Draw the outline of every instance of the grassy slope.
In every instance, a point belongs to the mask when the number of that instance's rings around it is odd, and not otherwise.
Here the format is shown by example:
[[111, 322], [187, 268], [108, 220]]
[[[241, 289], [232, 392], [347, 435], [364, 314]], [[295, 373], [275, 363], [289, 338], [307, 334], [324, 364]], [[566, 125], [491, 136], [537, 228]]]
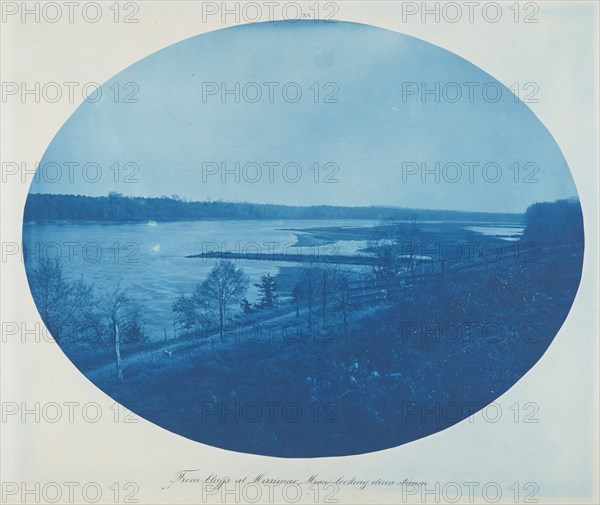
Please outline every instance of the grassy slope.
[[[118, 401], [154, 423], [193, 439], [240, 451], [283, 456], [337, 455], [375, 450], [415, 439], [453, 424], [450, 415], [431, 414], [423, 419], [419, 414], [455, 404], [463, 405], [463, 417], [469, 413], [466, 402], [485, 405], [514, 384], [542, 355], [567, 315], [579, 281], [580, 252], [567, 247], [555, 246], [543, 252], [533, 264], [512, 263], [492, 264], [475, 272], [456, 273], [434, 283], [406, 288], [395, 301], [353, 307], [350, 335], [342, 335], [339, 312], [319, 322], [321, 330], [316, 334], [307, 328], [305, 310], [298, 321], [286, 305], [262, 316], [277, 327], [271, 334], [264, 321], [262, 337], [228, 334], [226, 343], [190, 338], [158, 345], [154, 349], [125, 356], [125, 381], [118, 385], [110, 362], [87, 374], [91, 380]], [[430, 328], [437, 322], [459, 325], [472, 321], [500, 323], [503, 330], [496, 340], [477, 336], [457, 339], [424, 337], [401, 331], [406, 322]], [[285, 422], [283, 407], [292, 402], [303, 410], [298, 422]], [[293, 321], [301, 333], [288, 332], [285, 339], [280, 328]], [[219, 415], [225, 409], [235, 409], [237, 403], [244, 416]], [[255, 403], [263, 411], [259, 422], [250, 422], [257, 414]], [[335, 323], [337, 330], [331, 334], [326, 323]], [[165, 347], [174, 351], [170, 359], [162, 352]], [[268, 401], [277, 403], [269, 417]], [[413, 401], [418, 409], [416, 416], [406, 412], [414, 408]], [[298, 271], [290, 268], [287, 274], [298, 275]], [[509, 329], [519, 323], [519, 331]]]

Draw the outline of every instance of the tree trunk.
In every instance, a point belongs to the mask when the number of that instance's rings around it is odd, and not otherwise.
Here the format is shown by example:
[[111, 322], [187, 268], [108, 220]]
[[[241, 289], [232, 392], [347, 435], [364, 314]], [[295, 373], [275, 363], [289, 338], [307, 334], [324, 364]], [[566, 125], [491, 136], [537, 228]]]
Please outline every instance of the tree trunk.
[[123, 381], [122, 365], [121, 361], [120, 348], [120, 342], [119, 329], [117, 324], [113, 322], [114, 343], [115, 357], [116, 361], [117, 377], [119, 381]]
[[342, 286], [341, 293], [342, 308], [343, 320], [344, 334], [347, 335], [348, 331], [347, 310], [347, 294], [344, 286]]
[[324, 271], [322, 275], [323, 275], [322, 290], [322, 309], [324, 319], [326, 317], [327, 307], [328, 287], [327, 282], [326, 271]]
[[347, 335], [348, 331], [347, 311], [347, 310], [344, 306], [343, 313], [343, 318], [344, 334]]
[[312, 291], [311, 287], [309, 287], [308, 298], [308, 324], [309, 330], [312, 329], [312, 308], [313, 302], [312, 295]]
[[220, 334], [221, 342], [224, 342], [224, 307], [221, 306], [219, 309], [219, 316]]

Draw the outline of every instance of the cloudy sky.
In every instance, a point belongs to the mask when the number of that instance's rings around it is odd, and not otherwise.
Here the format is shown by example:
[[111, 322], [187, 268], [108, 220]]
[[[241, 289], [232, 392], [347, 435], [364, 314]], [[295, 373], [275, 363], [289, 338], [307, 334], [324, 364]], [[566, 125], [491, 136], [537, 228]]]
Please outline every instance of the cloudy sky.
[[[66, 170], [56, 183], [54, 169], [49, 167], [30, 191], [102, 196], [111, 191], [140, 196], [179, 195], [191, 200], [215, 200], [294, 204], [374, 205], [507, 212], [521, 212], [534, 201], [552, 200], [577, 195], [569, 170], [553, 138], [524, 103], [516, 102], [512, 93], [502, 85], [500, 99], [494, 102], [499, 85], [491, 76], [452, 53], [417, 39], [363, 24], [299, 22], [268, 23], [233, 27], [192, 38], [164, 49], [131, 66], [103, 85], [101, 99], [82, 104], [53, 140], [40, 164], [78, 162], [71, 180]], [[91, 161], [102, 167], [101, 177], [91, 168], [84, 177], [80, 167]], [[237, 82], [242, 93], [238, 104], [235, 94], [221, 95], [223, 87], [234, 90]], [[122, 181], [131, 171], [128, 161], [140, 167], [130, 184]], [[137, 83], [136, 103], [124, 103], [124, 98], [136, 89], [129, 82]], [[439, 82], [440, 96], [422, 93], [425, 88], [434, 90]], [[421, 168], [431, 169], [423, 183]], [[236, 179], [236, 162], [240, 163], [239, 183]], [[120, 163], [117, 179], [114, 163]], [[303, 96], [294, 101], [299, 88]], [[222, 168], [229, 170], [223, 181]]]

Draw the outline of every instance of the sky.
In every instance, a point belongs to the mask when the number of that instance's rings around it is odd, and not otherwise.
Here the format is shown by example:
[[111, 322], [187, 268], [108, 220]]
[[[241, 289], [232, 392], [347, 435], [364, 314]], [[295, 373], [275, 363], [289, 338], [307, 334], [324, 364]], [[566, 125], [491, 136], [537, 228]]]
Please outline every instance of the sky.
[[[577, 196], [568, 166], [553, 138], [528, 107], [487, 73], [451, 52], [409, 36], [363, 24], [304, 21], [235, 26], [188, 39], [157, 52], [130, 66], [102, 86], [102, 95], [96, 102], [84, 102], [56, 135], [42, 159], [39, 179], [31, 185], [31, 192], [104, 195], [111, 191], [134, 196], [178, 195], [189, 200], [215, 200], [298, 205], [371, 205], [495, 212], [523, 212], [530, 203]], [[240, 102], [234, 94], [221, 95], [223, 88], [233, 90], [239, 82]], [[136, 104], [123, 101], [135, 89]], [[441, 92], [425, 94], [424, 89], [434, 90], [437, 82]], [[67, 163], [77, 163], [70, 177]], [[58, 177], [55, 162], [63, 168]], [[303, 95], [295, 101], [298, 88]], [[499, 88], [502, 96], [494, 101]]]

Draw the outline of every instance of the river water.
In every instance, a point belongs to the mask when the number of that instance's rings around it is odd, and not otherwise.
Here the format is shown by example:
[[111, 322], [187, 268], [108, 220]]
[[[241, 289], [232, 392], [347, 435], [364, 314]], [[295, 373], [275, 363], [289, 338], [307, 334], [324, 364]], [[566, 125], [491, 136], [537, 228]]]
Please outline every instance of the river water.
[[[375, 227], [379, 222], [371, 220], [220, 220], [212, 221], [89, 224], [25, 224], [23, 228], [23, 240], [26, 251], [26, 267], [31, 268], [39, 258], [60, 258], [65, 276], [72, 281], [82, 277], [87, 283], [93, 283], [99, 293], [112, 290], [120, 282], [122, 287], [127, 287], [129, 295], [143, 307], [144, 325], [151, 338], [163, 338], [165, 328], [171, 336], [173, 325], [172, 303], [180, 293], [191, 293], [195, 285], [203, 280], [218, 260], [205, 258], [186, 258], [185, 256], [210, 251], [225, 251], [251, 253], [334, 254], [353, 255], [368, 245], [367, 240], [342, 240], [320, 247], [295, 247], [296, 235], [289, 229], [300, 229], [331, 227]], [[237, 266], [243, 268], [251, 282], [247, 297], [252, 302], [258, 297], [253, 283], [258, 283], [262, 274], [276, 275], [283, 265], [290, 266], [295, 264], [271, 261], [235, 260]], [[483, 226], [475, 232], [503, 235], [518, 233], [519, 229], [495, 229]]]

